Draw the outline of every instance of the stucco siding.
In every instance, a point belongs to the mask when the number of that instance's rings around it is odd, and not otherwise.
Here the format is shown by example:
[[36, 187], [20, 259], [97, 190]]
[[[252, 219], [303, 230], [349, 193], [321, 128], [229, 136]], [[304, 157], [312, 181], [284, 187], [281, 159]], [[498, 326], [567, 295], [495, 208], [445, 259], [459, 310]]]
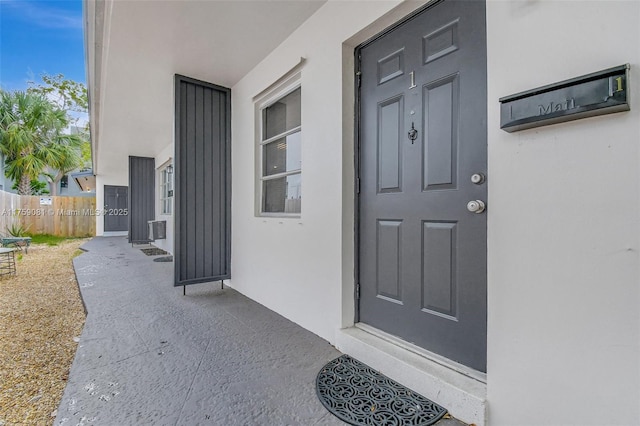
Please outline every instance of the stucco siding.
[[[343, 159], [342, 99], [343, 57], [343, 42], [391, 9], [398, 2], [336, 2], [328, 2], [251, 72], [232, 88], [232, 171], [232, 287], [332, 342], [336, 331], [342, 326], [342, 303], [343, 161], [353, 166], [353, 151], [348, 159]], [[254, 98], [274, 83], [299, 62], [304, 57], [304, 63], [300, 66], [302, 95], [302, 215], [298, 218], [273, 218], [256, 216], [256, 143]], [[349, 197], [353, 197], [353, 184], [351, 179], [351, 189]], [[346, 255], [353, 262], [353, 253]], [[352, 105], [348, 115], [353, 118]]]
[[[640, 115], [637, 104], [640, 75], [640, 3], [607, 1], [579, 2], [493, 2], [488, 2], [489, 147], [488, 259], [489, 273], [489, 344], [488, 383], [489, 417], [491, 425], [631, 425], [640, 423], [639, 278], [638, 274], [639, 202], [639, 167]], [[499, 129], [499, 97], [626, 63], [631, 63], [631, 111], [508, 134]]]

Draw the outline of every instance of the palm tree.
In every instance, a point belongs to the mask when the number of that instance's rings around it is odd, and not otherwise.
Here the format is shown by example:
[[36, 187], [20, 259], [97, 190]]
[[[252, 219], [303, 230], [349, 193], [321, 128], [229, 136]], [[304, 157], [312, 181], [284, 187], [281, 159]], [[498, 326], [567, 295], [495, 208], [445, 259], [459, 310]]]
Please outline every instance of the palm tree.
[[18, 182], [18, 193], [22, 195], [29, 195], [31, 191], [31, 180], [37, 180], [42, 173], [49, 167], [55, 170], [67, 169], [74, 156], [73, 152], [78, 151], [82, 141], [77, 135], [71, 135], [63, 133], [69, 123], [66, 111], [55, 106], [42, 95], [18, 91], [14, 92], [0, 91], [0, 150], [5, 156], [5, 170], [6, 176]]

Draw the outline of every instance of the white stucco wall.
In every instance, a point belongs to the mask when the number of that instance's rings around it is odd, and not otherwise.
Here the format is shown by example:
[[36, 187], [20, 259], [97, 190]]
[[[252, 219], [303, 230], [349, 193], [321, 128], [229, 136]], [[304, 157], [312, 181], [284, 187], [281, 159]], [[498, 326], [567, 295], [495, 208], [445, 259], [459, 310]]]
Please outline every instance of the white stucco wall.
[[[346, 292], [353, 306], [353, 252], [343, 251], [344, 215], [353, 217], [353, 202], [345, 206], [353, 197], [353, 150], [343, 149], [343, 42], [393, 8], [398, 2], [341, 2], [327, 3], [241, 81], [232, 87], [232, 171], [232, 287], [332, 342], [336, 332], [343, 324], [342, 306], [343, 298], [343, 260], [347, 258], [345, 280], [351, 280], [351, 292]], [[306, 59], [301, 67], [302, 103], [302, 213], [300, 218], [269, 218], [255, 216], [256, 166], [255, 111], [254, 98], [274, 83], [299, 62], [301, 57]], [[353, 239], [353, 224], [347, 229], [347, 246]], [[353, 118], [353, 103], [346, 114]], [[343, 195], [343, 184], [348, 192]], [[413, 8], [420, 4], [413, 1]], [[352, 314], [348, 321], [353, 322]]]
[[[488, 250], [489, 255], [488, 388], [490, 425], [640, 425], [640, 336], [638, 256], [639, 221], [640, 65], [640, 2], [592, 1], [492, 1], [488, 2], [489, 152]], [[509, 134], [499, 129], [499, 97], [630, 62], [631, 111]]]

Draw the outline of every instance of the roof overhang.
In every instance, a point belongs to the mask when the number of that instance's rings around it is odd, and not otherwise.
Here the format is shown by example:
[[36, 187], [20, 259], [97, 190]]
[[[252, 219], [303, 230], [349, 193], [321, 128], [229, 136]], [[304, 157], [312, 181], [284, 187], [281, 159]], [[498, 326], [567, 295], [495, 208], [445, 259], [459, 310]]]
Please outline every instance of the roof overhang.
[[96, 185], [96, 180], [92, 170], [85, 171], [72, 173], [70, 175], [76, 182], [80, 188], [84, 192], [90, 192], [95, 191]]
[[85, 43], [90, 110], [91, 135], [94, 173], [100, 175], [111, 172], [112, 167], [126, 163], [126, 156], [130, 155], [154, 157], [173, 141], [173, 74], [180, 74], [227, 87], [233, 86], [324, 4], [326, 0], [298, 0], [218, 1], [175, 0], [171, 1], [84, 0]]

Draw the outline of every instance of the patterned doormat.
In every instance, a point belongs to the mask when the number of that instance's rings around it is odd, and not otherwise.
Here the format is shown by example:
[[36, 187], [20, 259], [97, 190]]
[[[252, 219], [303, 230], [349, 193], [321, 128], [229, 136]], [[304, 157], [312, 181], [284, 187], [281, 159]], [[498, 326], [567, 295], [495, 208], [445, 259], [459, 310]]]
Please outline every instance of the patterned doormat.
[[168, 254], [167, 252], [163, 250], [156, 247], [151, 247], [153, 248], [146, 248], [140, 249], [145, 255], [149, 256], [164, 255]]
[[346, 355], [342, 355], [325, 365], [317, 375], [316, 384], [317, 395], [322, 403], [329, 411], [340, 419], [352, 425], [414, 425], [427, 426], [432, 425], [442, 418], [447, 411], [442, 407], [385, 376], [366, 365]]

